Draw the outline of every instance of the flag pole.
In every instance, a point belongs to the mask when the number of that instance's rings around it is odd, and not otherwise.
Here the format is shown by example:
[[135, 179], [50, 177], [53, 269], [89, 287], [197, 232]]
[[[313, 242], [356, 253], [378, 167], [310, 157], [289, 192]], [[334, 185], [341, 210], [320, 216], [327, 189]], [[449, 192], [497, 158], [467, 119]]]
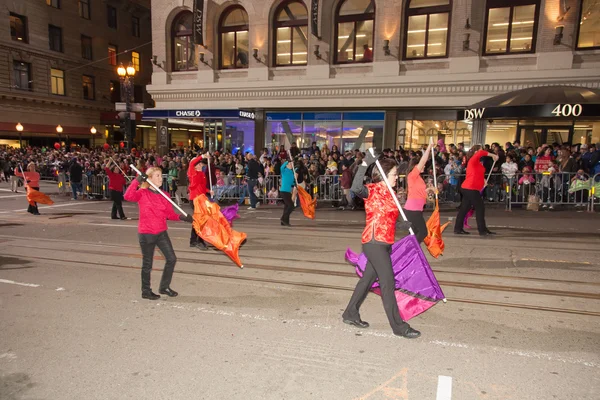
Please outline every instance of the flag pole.
[[19, 164], [19, 167], [21, 171], [21, 173], [23, 177], [24, 183], [24, 187], [26, 188], [28, 186], [27, 179], [24, 174], [24, 172], [22, 168], [22, 166], [23, 165]]
[[[159, 188], [149, 179], [147, 179], [147, 182], [159, 193], [166, 199], [178, 210], [185, 216], [187, 217], [189, 215], [184, 211], [176, 204]], [[142, 174], [135, 166], [131, 164], [130, 166], [138, 175], [142, 175]]]
[[487, 185], [493, 171], [494, 167], [496, 163], [496, 160], [494, 160], [493, 164], [489, 173], [486, 179], [484, 186], [484, 190], [485, 188], [486, 186], [487, 188]]
[[209, 152], [207, 152], [208, 166], [209, 183], [210, 187], [210, 191], [214, 190], [213, 189], [212, 178], [210, 162], [211, 164], [211, 157]]
[[125, 178], [130, 180], [130, 182], [132, 178], [126, 175], [124, 172], [117, 163], [112, 157], [109, 157], [109, 158], [117, 167], [124, 176]]
[[[434, 181], [434, 187], [435, 191], [434, 191], [436, 199], [436, 203], [438, 200], [438, 191], [437, 180], [435, 164], [435, 157], [434, 148], [432, 145], [431, 151], [432, 165]], [[430, 142], [433, 146], [433, 138], [431, 136], [430, 140]]]

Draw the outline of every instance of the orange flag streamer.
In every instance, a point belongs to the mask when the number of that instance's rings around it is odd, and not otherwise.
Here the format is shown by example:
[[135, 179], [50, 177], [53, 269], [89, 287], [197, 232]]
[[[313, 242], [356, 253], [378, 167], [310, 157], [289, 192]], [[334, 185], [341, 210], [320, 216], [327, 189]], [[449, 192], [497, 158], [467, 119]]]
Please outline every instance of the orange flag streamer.
[[206, 195], [199, 195], [194, 200], [193, 228], [201, 238], [223, 252], [228, 256], [241, 268], [243, 268], [239, 255], [239, 249], [241, 245], [246, 239], [247, 234], [233, 230], [227, 220], [221, 212], [218, 204], [209, 201]]
[[50, 199], [50, 197], [43, 193], [34, 189], [32, 189], [28, 184], [26, 189], [27, 191], [27, 199], [30, 205], [34, 206], [36, 202], [37, 203], [51, 205], [55, 203]]
[[310, 219], [314, 219], [315, 215], [317, 199], [313, 199], [309, 193], [305, 189], [300, 186], [297, 186], [298, 193], [302, 210], [305, 216]]
[[446, 227], [451, 223], [449, 222], [445, 223], [444, 225], [440, 226], [439, 204], [436, 198], [436, 206], [432, 214], [426, 224], [428, 230], [428, 234], [424, 241], [430, 254], [435, 258], [437, 258], [442, 255], [445, 247], [442, 237], [442, 233]]

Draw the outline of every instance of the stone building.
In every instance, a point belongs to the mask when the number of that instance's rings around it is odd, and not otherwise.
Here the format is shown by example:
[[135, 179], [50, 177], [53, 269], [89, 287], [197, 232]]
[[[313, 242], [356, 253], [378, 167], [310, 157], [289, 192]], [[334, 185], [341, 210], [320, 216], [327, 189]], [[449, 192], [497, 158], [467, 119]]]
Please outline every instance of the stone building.
[[[0, 145], [19, 146], [19, 135], [24, 145], [51, 145], [55, 143], [90, 145], [123, 140], [114, 103], [120, 101], [120, 84], [116, 69], [121, 63], [125, 66], [132, 62], [137, 71], [134, 80], [134, 101], [151, 106], [151, 99], [144, 90], [151, 77], [151, 36], [150, 0], [127, 1], [123, 0], [2, 0], [2, 14], [0, 26]], [[20, 134], [16, 129], [18, 123], [24, 128]], [[143, 135], [143, 127], [138, 129], [138, 137]], [[92, 135], [92, 126], [97, 134]]]
[[[186, 145], [192, 141], [204, 147], [250, 150], [296, 143], [306, 148], [314, 141], [344, 150], [366, 146], [416, 148], [432, 139], [446, 138], [446, 143], [501, 142], [519, 140], [539, 144], [543, 142], [585, 142], [600, 141], [600, 0], [209, 0], [164, 0], [152, 2], [153, 52], [157, 60], [149, 89], [157, 108], [145, 110], [144, 119], [159, 126], [158, 145]], [[492, 97], [530, 88], [536, 88], [497, 102]], [[201, 7], [200, 24], [194, 24], [193, 6]], [[202, 31], [202, 40], [193, 34], [196, 27]], [[476, 106], [486, 100], [485, 107]]]

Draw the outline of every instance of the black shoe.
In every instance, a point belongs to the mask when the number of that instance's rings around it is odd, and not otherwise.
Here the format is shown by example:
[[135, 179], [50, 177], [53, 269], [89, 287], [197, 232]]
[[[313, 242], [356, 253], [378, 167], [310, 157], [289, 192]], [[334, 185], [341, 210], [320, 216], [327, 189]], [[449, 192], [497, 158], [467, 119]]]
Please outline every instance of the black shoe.
[[421, 336], [421, 332], [420, 332], [416, 330], [411, 327], [410, 327], [403, 333], [394, 333], [394, 335], [402, 337], [409, 339], [415, 339]]
[[170, 297], [175, 297], [179, 294], [170, 288], [166, 288], [168, 289], [160, 289], [158, 293], [166, 295]]
[[119, 218], [122, 220], [127, 220], [130, 218], [124, 217]]
[[38, 212], [33, 212], [33, 215], [40, 215], [40, 213]]
[[190, 247], [194, 247], [202, 251], [206, 251], [208, 249], [205, 243], [201, 242], [199, 242], [195, 244], [191, 244]]
[[454, 234], [459, 235], [469, 235], [471, 234], [463, 229], [459, 231], [455, 231]]
[[490, 237], [494, 234], [492, 233], [485, 231], [487, 232], [480, 232], [479, 235], [481, 237]]
[[160, 299], [160, 295], [158, 295], [154, 293], [151, 291], [147, 292], [142, 292], [142, 298], [152, 300], [156, 300]]
[[367, 328], [370, 326], [368, 322], [363, 321], [359, 319], [360, 320], [355, 320], [343, 319], [343, 322], [346, 324], [355, 326], [359, 328]]
[[281, 221], [281, 226], [286, 226], [291, 227], [291, 224], [288, 222]]
[[116, 220], [121, 218], [115, 217], [111, 217], [111, 219]]
[[486, 229], [486, 233], [489, 235], [496, 235], [496, 232], [493, 232], [488, 229]]

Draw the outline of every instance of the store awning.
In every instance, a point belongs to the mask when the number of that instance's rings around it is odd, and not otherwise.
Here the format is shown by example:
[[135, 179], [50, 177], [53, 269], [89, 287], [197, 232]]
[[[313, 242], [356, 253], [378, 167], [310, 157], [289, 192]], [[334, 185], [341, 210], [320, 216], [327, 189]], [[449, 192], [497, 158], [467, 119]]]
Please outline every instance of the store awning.
[[246, 111], [237, 109], [233, 110], [213, 110], [191, 109], [144, 109], [142, 115], [142, 120], [151, 120], [172, 118], [201, 119], [241, 118], [254, 120], [255, 116], [252, 111]]
[[600, 90], [573, 86], [544, 86], [519, 90], [499, 95], [473, 105], [457, 113], [457, 119], [466, 121], [496, 118], [508, 119], [529, 118], [567, 118], [572, 119], [589, 117], [600, 118]]

